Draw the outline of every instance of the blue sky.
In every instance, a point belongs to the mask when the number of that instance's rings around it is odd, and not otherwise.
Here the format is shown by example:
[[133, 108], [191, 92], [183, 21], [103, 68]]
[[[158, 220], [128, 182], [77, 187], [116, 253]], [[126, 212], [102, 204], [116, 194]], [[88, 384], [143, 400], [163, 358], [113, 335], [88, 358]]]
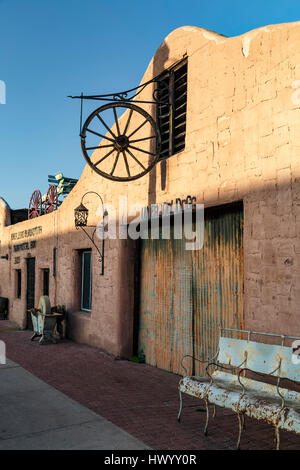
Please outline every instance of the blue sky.
[[[0, 104], [0, 154], [1, 170], [0, 193], [14, 209], [27, 207], [31, 193], [37, 188], [46, 193], [48, 186], [47, 175], [61, 171], [68, 177], [79, 177], [84, 167], [79, 138], [79, 101], [67, 99], [67, 95], [84, 93], [97, 94], [126, 89], [138, 85], [150, 60], [163, 39], [175, 28], [186, 25], [203, 27], [228, 36], [235, 36], [264, 25], [300, 20], [300, 0], [254, 0], [247, 2], [236, 0], [150, 0], [0, 0], [0, 79], [6, 82], [7, 97], [5, 105]], [[102, 179], [99, 175], [99, 188]]]

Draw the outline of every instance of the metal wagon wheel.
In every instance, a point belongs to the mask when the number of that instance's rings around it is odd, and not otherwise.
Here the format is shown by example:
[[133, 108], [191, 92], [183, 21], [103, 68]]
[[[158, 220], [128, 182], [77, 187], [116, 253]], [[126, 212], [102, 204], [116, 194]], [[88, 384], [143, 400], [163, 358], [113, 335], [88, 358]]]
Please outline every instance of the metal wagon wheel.
[[[81, 133], [81, 145], [83, 154], [87, 162], [93, 170], [102, 176], [111, 180], [118, 181], [130, 181], [141, 177], [148, 173], [158, 161], [161, 143], [160, 132], [155, 122], [149, 114], [141, 108], [130, 103], [110, 103], [95, 110], [87, 119], [83, 126]], [[118, 112], [128, 111], [128, 115], [121, 127], [118, 117]], [[114, 130], [111, 129], [107, 120], [112, 118], [114, 118], [115, 126]], [[99, 137], [103, 139], [99, 142]]]
[[56, 186], [53, 184], [51, 184], [48, 189], [44, 205], [44, 213], [47, 214], [52, 212], [57, 209], [58, 205], [58, 196]]
[[39, 190], [35, 190], [32, 194], [30, 200], [28, 210], [28, 219], [31, 219], [40, 216], [42, 213], [42, 196], [40, 191]]

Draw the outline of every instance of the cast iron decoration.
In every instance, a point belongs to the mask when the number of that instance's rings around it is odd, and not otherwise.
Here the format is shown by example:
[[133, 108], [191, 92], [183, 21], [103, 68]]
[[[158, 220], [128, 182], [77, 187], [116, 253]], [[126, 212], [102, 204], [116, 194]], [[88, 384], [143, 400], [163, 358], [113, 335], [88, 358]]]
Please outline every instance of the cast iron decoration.
[[53, 184], [51, 184], [46, 194], [47, 195], [42, 196], [41, 192], [39, 190], [35, 190], [32, 194], [29, 204], [28, 213], [28, 219], [30, 219], [41, 216], [41, 215], [50, 213], [58, 208], [58, 196], [56, 186]]
[[53, 184], [52, 183], [49, 187], [44, 205], [44, 213], [50, 213], [57, 209], [58, 205], [58, 196], [56, 186]]
[[[101, 274], [104, 275], [104, 217], [108, 215], [104, 209], [104, 205], [102, 197], [97, 193], [93, 191], [89, 191], [82, 196], [81, 202], [79, 206], [74, 209], [74, 219], [76, 230], [81, 229], [93, 244], [97, 251], [99, 256], [99, 260], [102, 264], [102, 269]], [[94, 194], [99, 197], [100, 201], [101, 201], [102, 215], [103, 220], [101, 226], [97, 225], [98, 226], [87, 225], [89, 212], [87, 208], [83, 205], [83, 200], [87, 194]], [[100, 251], [94, 240], [96, 232], [100, 229], [101, 232], [102, 246]], [[85, 227], [93, 227], [94, 230], [91, 236], [85, 229]]]
[[30, 219], [41, 216], [41, 215], [48, 214], [56, 210], [60, 205], [62, 201], [58, 198], [62, 197], [66, 197], [74, 187], [78, 180], [77, 179], [69, 178], [65, 177], [62, 173], [59, 173], [54, 176], [48, 174], [48, 183], [50, 183], [47, 193], [43, 195], [41, 194], [40, 190], [36, 190], [32, 193], [29, 204], [28, 211], [28, 219]]
[[42, 196], [40, 191], [39, 190], [35, 190], [32, 194], [30, 199], [28, 211], [28, 219], [31, 219], [40, 216], [42, 213]]
[[[80, 132], [82, 153], [89, 166], [100, 175], [113, 181], [132, 181], [145, 175], [152, 169], [159, 159], [161, 146], [161, 138], [158, 126], [154, 119], [142, 108], [137, 104], [172, 105], [168, 102], [161, 100], [163, 88], [168, 87], [160, 80], [162, 74], [135, 88], [121, 92], [102, 95], [78, 96], [70, 96], [70, 98], [77, 98], [81, 100]], [[82, 126], [82, 116], [83, 100], [111, 101], [93, 111]], [[153, 101], [135, 100], [149, 84], [157, 84], [153, 93]], [[127, 117], [121, 127], [117, 113], [128, 111]], [[113, 119], [115, 126], [114, 132], [111, 129], [109, 123]], [[104, 151], [97, 157], [97, 150]], [[94, 159], [90, 158], [95, 151]], [[99, 145], [99, 136], [102, 140]]]

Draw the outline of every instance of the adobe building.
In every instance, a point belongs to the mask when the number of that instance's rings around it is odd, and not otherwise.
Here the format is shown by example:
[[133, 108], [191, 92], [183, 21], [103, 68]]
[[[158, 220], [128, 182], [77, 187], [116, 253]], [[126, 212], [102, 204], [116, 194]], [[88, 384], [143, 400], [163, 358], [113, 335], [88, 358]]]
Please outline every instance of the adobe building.
[[[181, 372], [180, 359], [185, 354], [212, 355], [217, 343], [220, 326], [289, 335], [299, 336], [300, 271], [300, 22], [264, 27], [231, 39], [198, 27], [182, 27], [169, 34], [158, 49], [147, 69], [141, 83], [149, 83], [132, 102], [151, 116], [155, 125], [148, 120], [143, 127], [139, 111], [126, 107], [102, 139], [94, 133], [98, 142], [77, 184], [55, 212], [12, 224], [12, 212], [3, 199], [0, 205], [0, 296], [9, 298], [9, 318], [25, 329], [27, 322], [27, 307], [37, 304], [41, 294], [49, 293], [52, 305], [64, 304], [68, 311], [68, 333], [70, 338], [99, 348], [115, 356], [128, 358], [137, 353], [144, 354], [147, 363], [175, 372]], [[74, 211], [87, 191], [99, 193], [105, 203], [116, 208], [115, 218], [119, 224], [119, 196], [126, 197], [128, 209], [136, 204], [147, 207], [190, 197], [205, 206], [205, 235], [203, 249], [192, 251], [184, 250], [185, 240], [154, 240], [108, 239], [104, 240], [104, 260], [103, 271], [98, 252], [82, 230], [75, 230]], [[147, 161], [141, 165], [126, 153], [126, 138], [111, 146], [115, 136], [134, 134], [136, 148], [145, 149], [133, 154], [141, 163], [143, 154], [150, 161], [155, 154], [152, 140], [160, 141], [160, 158], [149, 172], [136, 179], [125, 178], [147, 168]], [[88, 226], [99, 222], [99, 197], [91, 193], [85, 196], [84, 204], [89, 210]], [[100, 176], [92, 165], [113, 178], [120, 163], [121, 181]], [[165, 91], [173, 106], [162, 100]], [[115, 152], [108, 157], [109, 144]], [[89, 137], [87, 131], [82, 143]]]

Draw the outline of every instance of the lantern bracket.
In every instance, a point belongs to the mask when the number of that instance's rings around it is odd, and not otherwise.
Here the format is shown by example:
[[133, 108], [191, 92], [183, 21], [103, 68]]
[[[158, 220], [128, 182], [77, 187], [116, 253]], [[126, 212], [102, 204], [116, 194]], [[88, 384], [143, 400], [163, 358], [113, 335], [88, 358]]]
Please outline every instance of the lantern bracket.
[[[102, 263], [101, 273], [103, 276], [104, 272], [104, 217], [108, 214], [104, 209], [104, 205], [102, 197], [98, 193], [94, 191], [87, 191], [82, 197], [80, 205], [74, 209], [75, 222], [75, 226], [77, 230], [81, 229], [85, 234], [95, 248], [99, 256], [98, 260]], [[84, 206], [83, 201], [88, 194], [93, 194], [97, 196], [101, 201], [102, 215], [102, 219], [101, 228], [97, 224], [96, 226], [87, 224], [88, 216], [88, 209]], [[100, 249], [96, 244], [95, 237], [96, 233], [99, 233], [99, 228], [101, 231], [101, 239], [102, 241]], [[86, 229], [86, 227], [90, 227], [94, 228], [92, 235], [90, 235]]]

